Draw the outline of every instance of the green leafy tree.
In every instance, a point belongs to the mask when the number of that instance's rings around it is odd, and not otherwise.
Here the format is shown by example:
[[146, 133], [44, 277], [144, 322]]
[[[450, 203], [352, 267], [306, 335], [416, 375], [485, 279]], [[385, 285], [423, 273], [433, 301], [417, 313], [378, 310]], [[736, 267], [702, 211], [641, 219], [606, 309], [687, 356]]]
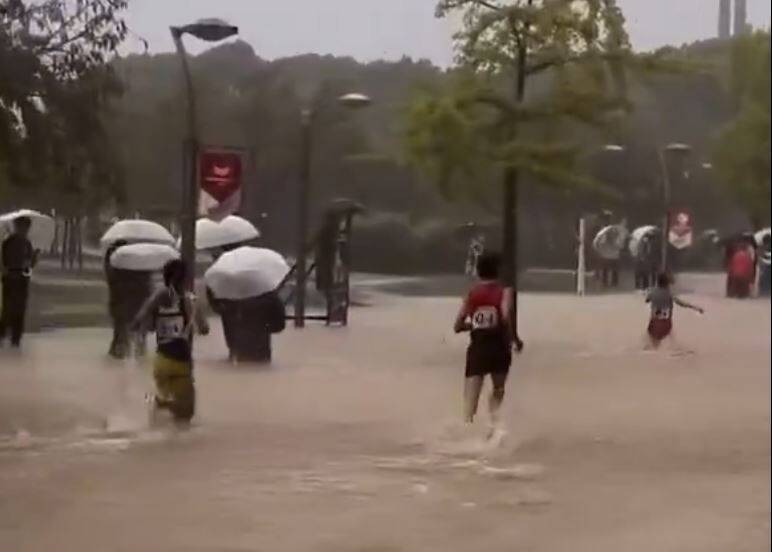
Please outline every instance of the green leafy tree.
[[[613, 0], [440, 0], [436, 12], [439, 18], [460, 12], [464, 27], [455, 37], [459, 65], [467, 69], [461, 84], [446, 97], [434, 98], [420, 97], [412, 108], [408, 144], [415, 158], [428, 163], [446, 184], [457, 168], [469, 173], [481, 165], [501, 167], [504, 173], [503, 202], [503, 248], [506, 279], [517, 289], [517, 218], [518, 191], [521, 175], [526, 172], [540, 182], [577, 183], [584, 180], [575, 176], [572, 166], [578, 150], [575, 143], [559, 137], [571, 135], [571, 128], [555, 129], [555, 122], [565, 118], [582, 123], [598, 124], [608, 114], [625, 106], [624, 65], [633, 59], [621, 11]], [[527, 91], [532, 82], [546, 83], [548, 91], [534, 99]]]
[[74, 167], [80, 172], [101, 173], [95, 167], [105, 166], [104, 143], [100, 143], [101, 123], [98, 113], [108, 97], [118, 91], [105, 64], [127, 33], [127, 27], [120, 17], [128, 2], [124, 0], [0, 0], [0, 184], [10, 182], [20, 186], [35, 182], [50, 182], [66, 179], [62, 170]]
[[736, 116], [722, 132], [714, 153], [716, 167], [722, 179], [740, 206], [748, 213], [755, 226], [770, 222], [770, 147], [770, 57], [770, 35], [767, 31], [737, 38], [733, 44], [730, 55], [730, 87], [736, 110]]

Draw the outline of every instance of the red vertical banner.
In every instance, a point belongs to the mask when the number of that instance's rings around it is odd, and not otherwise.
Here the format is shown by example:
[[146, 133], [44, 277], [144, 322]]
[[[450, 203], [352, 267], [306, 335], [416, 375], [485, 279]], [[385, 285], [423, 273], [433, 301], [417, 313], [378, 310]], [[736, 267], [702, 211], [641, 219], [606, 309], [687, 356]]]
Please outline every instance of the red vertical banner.
[[199, 199], [199, 216], [204, 216], [215, 220], [219, 220], [235, 212], [240, 208], [242, 193], [244, 156], [242, 150], [208, 147], [200, 149], [198, 161], [200, 194]]

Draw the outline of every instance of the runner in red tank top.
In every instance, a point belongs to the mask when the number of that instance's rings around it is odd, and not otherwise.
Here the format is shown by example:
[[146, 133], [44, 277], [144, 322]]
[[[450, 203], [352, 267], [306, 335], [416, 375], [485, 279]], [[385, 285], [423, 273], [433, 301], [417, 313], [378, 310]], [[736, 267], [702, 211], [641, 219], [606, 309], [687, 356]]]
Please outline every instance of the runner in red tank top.
[[511, 351], [513, 339], [510, 321], [512, 298], [511, 290], [498, 282], [500, 259], [498, 255], [487, 253], [478, 258], [477, 270], [480, 282], [473, 287], [465, 299], [455, 321], [454, 330], [458, 333], [468, 331], [472, 334], [466, 355], [465, 386], [464, 394], [465, 404], [465, 422], [472, 423], [476, 414], [485, 375], [491, 375], [493, 389], [489, 404], [492, 424], [497, 424], [499, 410], [504, 397], [505, 386], [511, 362]]

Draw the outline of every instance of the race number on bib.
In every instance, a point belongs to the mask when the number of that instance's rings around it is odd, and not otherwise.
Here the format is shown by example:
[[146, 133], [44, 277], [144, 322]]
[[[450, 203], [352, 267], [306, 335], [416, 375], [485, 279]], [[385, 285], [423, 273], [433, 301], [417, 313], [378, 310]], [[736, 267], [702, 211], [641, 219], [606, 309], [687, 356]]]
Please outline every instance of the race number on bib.
[[177, 315], [175, 316], [162, 316], [158, 318], [156, 331], [158, 340], [163, 341], [173, 340], [183, 337], [185, 328], [185, 323], [183, 315]]
[[671, 309], [659, 309], [655, 311], [654, 318], [660, 320], [669, 320], [671, 317]]
[[476, 309], [471, 318], [472, 326], [472, 330], [483, 330], [496, 328], [499, 324], [499, 320], [498, 309], [493, 306], [483, 306]]

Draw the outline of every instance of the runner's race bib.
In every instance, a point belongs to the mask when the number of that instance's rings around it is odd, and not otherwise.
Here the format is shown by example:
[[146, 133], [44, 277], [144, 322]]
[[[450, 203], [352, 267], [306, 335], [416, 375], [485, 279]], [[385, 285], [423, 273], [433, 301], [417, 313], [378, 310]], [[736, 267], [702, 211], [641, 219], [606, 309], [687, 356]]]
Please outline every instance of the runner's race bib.
[[476, 309], [471, 318], [472, 326], [472, 330], [485, 330], [497, 328], [499, 325], [499, 318], [498, 309], [493, 306], [481, 306]]
[[671, 316], [671, 309], [657, 309], [654, 314], [654, 318], [658, 320], [670, 320]]
[[184, 317], [180, 314], [166, 314], [160, 313], [157, 319], [156, 328], [157, 339], [160, 341], [169, 341], [182, 338], [184, 337], [185, 327], [185, 322]]

